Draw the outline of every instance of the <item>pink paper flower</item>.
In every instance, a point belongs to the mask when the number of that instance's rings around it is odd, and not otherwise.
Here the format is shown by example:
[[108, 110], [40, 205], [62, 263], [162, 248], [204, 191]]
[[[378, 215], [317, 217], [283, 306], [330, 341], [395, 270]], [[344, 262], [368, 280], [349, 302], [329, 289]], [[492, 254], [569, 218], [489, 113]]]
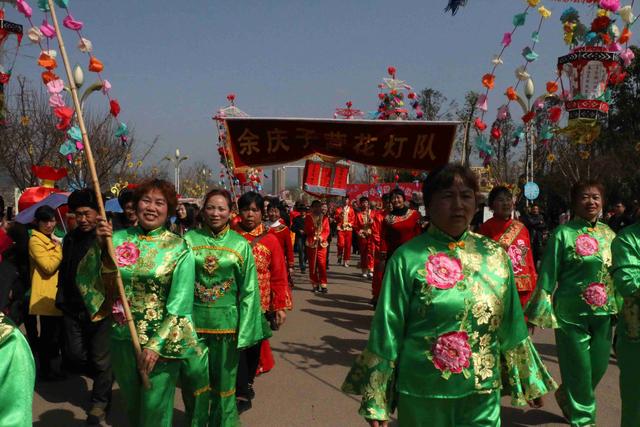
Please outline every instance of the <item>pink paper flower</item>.
[[28, 3], [24, 0], [17, 0], [16, 2], [16, 6], [19, 12], [23, 14], [26, 18], [30, 18], [32, 15], [32, 9]]
[[120, 299], [117, 299], [113, 304], [111, 313], [114, 321], [119, 324], [122, 325], [126, 323], [126, 317], [125, 313], [124, 308]]
[[585, 233], [578, 236], [575, 243], [576, 251], [578, 255], [583, 256], [589, 256], [594, 254], [598, 251], [599, 247], [598, 241], [590, 235]]
[[131, 242], [124, 242], [115, 249], [116, 258], [117, 266], [122, 267], [127, 266], [135, 264], [140, 255], [140, 250]]
[[468, 342], [468, 334], [463, 331], [457, 331], [444, 334], [438, 337], [432, 349], [433, 361], [435, 367], [441, 371], [455, 373], [461, 373], [463, 369], [468, 368], [470, 364], [471, 348]]
[[43, 20], [42, 25], [41, 23], [40, 29], [43, 35], [51, 40], [56, 34], [55, 28], [45, 20]]
[[83, 23], [84, 22], [75, 20], [72, 15], [71, 16], [70, 14], [65, 17], [63, 21], [63, 25], [67, 28], [73, 31], [78, 31], [82, 29], [83, 27]]
[[52, 94], [49, 99], [49, 106], [54, 108], [57, 107], [64, 107], [65, 105], [64, 101], [61, 95], [59, 94]]
[[620, 0], [600, 0], [599, 3], [599, 7], [602, 9], [607, 10], [614, 13], [617, 12], [620, 7]]
[[584, 299], [588, 304], [592, 306], [599, 307], [603, 306], [608, 302], [608, 297], [605, 285], [602, 283], [594, 282], [589, 285], [585, 290], [582, 295]]
[[456, 284], [465, 277], [462, 273], [462, 266], [460, 260], [452, 257], [450, 257], [443, 253], [438, 253], [429, 257], [425, 266], [427, 274], [427, 282], [431, 285], [439, 289], [449, 289], [456, 285]]

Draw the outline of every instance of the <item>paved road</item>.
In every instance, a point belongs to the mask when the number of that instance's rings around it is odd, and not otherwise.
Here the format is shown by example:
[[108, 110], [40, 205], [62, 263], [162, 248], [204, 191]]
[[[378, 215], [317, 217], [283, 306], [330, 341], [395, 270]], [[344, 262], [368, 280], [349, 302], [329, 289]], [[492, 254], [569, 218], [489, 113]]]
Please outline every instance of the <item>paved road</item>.
[[[357, 413], [359, 402], [356, 397], [344, 395], [339, 388], [354, 358], [365, 346], [372, 313], [369, 304], [369, 284], [358, 277], [356, 269], [336, 266], [334, 256], [330, 271], [330, 293], [318, 297], [311, 292], [306, 277], [296, 274], [295, 279], [298, 285], [294, 291], [295, 310], [289, 314], [286, 325], [270, 340], [277, 364], [274, 370], [257, 379], [255, 386], [257, 396], [252, 410], [242, 415], [243, 427], [320, 426], [366, 426]], [[49, 427], [71, 427], [84, 425], [87, 391], [87, 380], [75, 377], [60, 383], [37, 384], [34, 402], [34, 426]], [[507, 398], [503, 399], [503, 426], [566, 426], [553, 397], [548, 397], [544, 408], [536, 411], [510, 407]], [[620, 403], [617, 384], [619, 371], [613, 358], [607, 373], [597, 390], [599, 427], [618, 427]], [[560, 380], [552, 332], [538, 330], [534, 336], [538, 350], [555, 378]], [[116, 388], [114, 392], [114, 405], [105, 425], [127, 426], [120, 394]], [[177, 392], [176, 401], [175, 426], [183, 425], [184, 415], [181, 398]]]

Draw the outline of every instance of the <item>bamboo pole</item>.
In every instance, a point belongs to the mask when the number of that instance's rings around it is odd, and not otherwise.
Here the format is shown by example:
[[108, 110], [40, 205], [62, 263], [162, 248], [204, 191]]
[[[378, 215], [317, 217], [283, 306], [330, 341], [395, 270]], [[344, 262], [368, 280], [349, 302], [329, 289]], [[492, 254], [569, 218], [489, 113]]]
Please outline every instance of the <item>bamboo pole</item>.
[[[95, 194], [97, 199], [100, 217], [106, 218], [106, 213], [100, 187], [90, 143], [85, 124], [82, 111], [82, 107], [78, 97], [77, 90], [57, 18], [53, 0], [48, 0], [48, 3], [56, 33], [57, 38], [66, 73], [71, 94], [76, 111], [78, 123], [82, 136], [86, 158], [91, 175]], [[121, 276], [119, 270], [116, 269], [116, 280], [119, 297], [123, 306], [136, 357], [136, 362], [142, 352], [136, 328], [134, 324]], [[115, 252], [112, 239], [108, 238], [106, 243], [109, 257], [112, 259], [115, 266]], [[151, 387], [147, 373], [140, 371], [141, 382], [147, 390]]]

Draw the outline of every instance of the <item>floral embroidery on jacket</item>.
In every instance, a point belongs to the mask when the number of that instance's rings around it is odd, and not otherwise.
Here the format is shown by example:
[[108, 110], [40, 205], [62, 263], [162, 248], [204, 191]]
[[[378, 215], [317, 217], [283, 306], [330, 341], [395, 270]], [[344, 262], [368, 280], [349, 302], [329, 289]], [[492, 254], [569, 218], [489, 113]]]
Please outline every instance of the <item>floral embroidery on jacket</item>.
[[217, 257], [213, 255], [209, 255], [205, 257], [203, 265], [204, 270], [210, 275], [213, 275], [218, 268], [219, 266], [219, 261]]
[[140, 256], [140, 251], [134, 243], [130, 242], [125, 242], [115, 248], [116, 262], [119, 267], [123, 267], [135, 264]]
[[451, 257], [443, 253], [438, 253], [428, 257], [425, 267], [426, 269], [426, 277], [427, 283], [439, 289], [450, 289], [453, 287], [464, 278], [462, 271], [462, 265], [459, 259]]
[[233, 284], [233, 280], [230, 279], [223, 282], [214, 284], [210, 289], [198, 282], [195, 283], [195, 297], [201, 301], [205, 303], [209, 303], [214, 302], [223, 297]]
[[590, 305], [594, 307], [602, 307], [607, 303], [608, 299], [607, 290], [605, 284], [597, 282], [593, 282], [584, 291], [582, 296], [585, 301]]
[[472, 354], [468, 334], [464, 331], [454, 331], [439, 336], [432, 347], [431, 352], [431, 358], [434, 365], [438, 370], [442, 371], [444, 375], [456, 374], [461, 373], [470, 366], [470, 361]]
[[579, 235], [576, 240], [575, 245], [576, 249], [576, 253], [581, 256], [588, 256], [593, 255], [598, 252], [599, 246], [598, 240], [588, 234], [584, 233]]

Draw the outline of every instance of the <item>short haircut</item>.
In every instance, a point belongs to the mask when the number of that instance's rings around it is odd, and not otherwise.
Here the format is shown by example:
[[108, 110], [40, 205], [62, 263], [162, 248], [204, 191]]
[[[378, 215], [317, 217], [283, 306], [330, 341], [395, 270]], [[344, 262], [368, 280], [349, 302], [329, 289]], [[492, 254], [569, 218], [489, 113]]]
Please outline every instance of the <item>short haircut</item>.
[[133, 202], [134, 192], [132, 189], [126, 188], [122, 190], [121, 190], [118, 196], [118, 202], [121, 208], [124, 209], [126, 204]]
[[398, 195], [402, 197], [404, 201], [406, 199], [404, 191], [400, 188], [397, 187], [393, 189], [387, 194], [389, 194], [389, 198], [391, 198], [395, 195]]
[[95, 193], [92, 189], [86, 188], [84, 189], [76, 190], [70, 194], [67, 204], [70, 211], [73, 212], [77, 209], [83, 207], [87, 207], [92, 209], [98, 212], [98, 204], [97, 199]]
[[258, 192], [251, 191], [242, 195], [238, 200], [238, 209], [243, 210], [248, 209], [254, 202], [256, 206], [260, 211], [264, 211], [264, 198]]
[[321, 205], [321, 201], [319, 200], [313, 200], [311, 204], [312, 209], [315, 206]]
[[369, 201], [368, 197], [362, 196], [364, 197], [360, 197], [359, 202], [361, 203], [365, 201], [369, 202], [367, 201]]
[[492, 206], [494, 201], [501, 195], [507, 195], [507, 196], [512, 198], [513, 196], [511, 192], [508, 187], [502, 185], [500, 186], [493, 187], [489, 194], [488, 199], [488, 204], [490, 208]]
[[44, 205], [37, 208], [34, 214], [35, 220], [39, 222], [42, 221], [50, 221], [56, 219], [56, 213], [55, 209], [46, 205]]
[[450, 163], [431, 172], [424, 181], [422, 186], [423, 198], [425, 206], [429, 205], [434, 194], [439, 191], [451, 187], [456, 177], [460, 177], [465, 185], [473, 190], [476, 195], [479, 191], [479, 186], [477, 178], [471, 169], [458, 163]]
[[157, 190], [162, 193], [167, 202], [168, 215], [172, 215], [176, 210], [178, 202], [177, 195], [174, 186], [166, 180], [158, 179], [150, 179], [145, 181], [135, 188], [132, 200], [136, 209], [139, 202], [143, 196], [154, 190]]
[[574, 207], [579, 198], [584, 191], [589, 188], [596, 188], [600, 194], [602, 200], [603, 206], [604, 204], [605, 189], [602, 183], [596, 180], [587, 180], [578, 182], [572, 186], [571, 191], [571, 203]]
[[225, 189], [217, 188], [213, 188], [204, 196], [203, 201], [203, 209], [207, 203], [212, 197], [217, 196], [222, 196], [227, 202], [228, 208], [231, 209], [232, 205], [232, 197], [229, 191]]
[[389, 203], [391, 198], [391, 193], [387, 193], [383, 195], [382, 196], [381, 198], [383, 203]]

